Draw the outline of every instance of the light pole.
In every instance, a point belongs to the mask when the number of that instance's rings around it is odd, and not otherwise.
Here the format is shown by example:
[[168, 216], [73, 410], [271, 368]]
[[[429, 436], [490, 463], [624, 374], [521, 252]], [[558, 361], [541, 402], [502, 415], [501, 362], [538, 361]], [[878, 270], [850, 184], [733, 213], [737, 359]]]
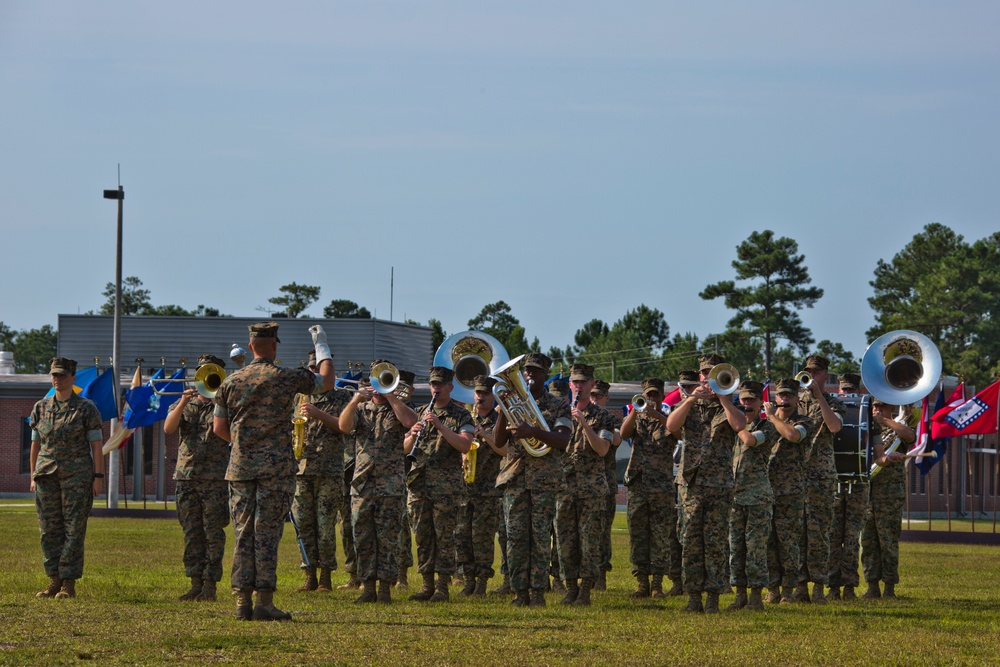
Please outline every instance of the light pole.
[[[120, 183], [117, 190], [104, 190], [103, 195], [105, 199], [118, 200], [117, 226], [116, 265], [115, 299], [114, 304], [113, 344], [112, 363], [116, 405], [120, 410], [120, 378], [119, 365], [122, 279], [122, 250], [123, 210], [124, 190]], [[118, 452], [117, 448], [110, 452], [106, 478], [108, 486], [107, 505], [108, 509], [118, 509]], [[118, 418], [112, 420], [112, 435], [123, 426]]]

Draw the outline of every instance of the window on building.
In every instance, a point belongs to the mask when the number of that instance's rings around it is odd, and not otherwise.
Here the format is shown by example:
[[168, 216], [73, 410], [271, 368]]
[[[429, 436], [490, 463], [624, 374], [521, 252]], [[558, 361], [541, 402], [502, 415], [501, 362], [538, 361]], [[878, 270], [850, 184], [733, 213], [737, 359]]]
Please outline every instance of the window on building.
[[131, 438], [126, 446], [122, 451], [122, 456], [125, 469], [125, 475], [129, 476], [133, 475], [134, 465], [134, 447], [140, 433], [142, 442], [143, 476], [151, 476], [153, 473], [153, 457], [156, 434], [156, 426], [146, 426], [136, 431]]
[[21, 445], [19, 471], [22, 474], [29, 474], [31, 470], [30, 465], [31, 435], [31, 429], [26, 419], [21, 419]]

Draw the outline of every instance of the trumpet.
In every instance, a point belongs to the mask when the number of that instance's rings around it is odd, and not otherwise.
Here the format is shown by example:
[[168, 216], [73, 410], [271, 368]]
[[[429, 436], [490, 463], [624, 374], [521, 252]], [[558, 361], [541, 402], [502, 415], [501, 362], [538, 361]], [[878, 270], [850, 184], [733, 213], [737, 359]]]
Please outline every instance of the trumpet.
[[643, 394], [637, 394], [632, 397], [631, 402], [635, 411], [638, 412], [644, 412], [648, 406], [648, 402]]
[[794, 379], [799, 382], [801, 388], [805, 389], [809, 389], [813, 381], [812, 375], [808, 371], [804, 370], [794, 376]]
[[716, 394], [721, 395], [728, 395], [733, 393], [739, 388], [740, 380], [740, 376], [738, 371], [733, 365], [726, 363], [714, 365], [708, 375], [707, 380], [709, 388]]
[[193, 384], [198, 393], [207, 398], [213, 398], [227, 375], [223, 368], [216, 364], [205, 364], [198, 368], [193, 380], [168, 378], [152, 380], [151, 385], [155, 394], [159, 396], [181, 396], [184, 391], [176, 392], [159, 391], [156, 386], [161, 383], [172, 383]]
[[395, 365], [389, 362], [383, 362], [376, 365], [372, 370], [369, 378], [372, 389], [378, 393], [383, 394], [388, 394], [396, 391], [400, 383], [399, 371]]

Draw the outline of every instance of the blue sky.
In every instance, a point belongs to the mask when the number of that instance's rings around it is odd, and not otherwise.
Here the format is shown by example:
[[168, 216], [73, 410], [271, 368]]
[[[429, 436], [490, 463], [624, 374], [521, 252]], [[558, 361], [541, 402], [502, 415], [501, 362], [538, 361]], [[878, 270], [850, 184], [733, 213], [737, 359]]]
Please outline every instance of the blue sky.
[[114, 279], [115, 205], [100, 193], [116, 185], [118, 162], [126, 192], [124, 275], [139, 275], [156, 304], [209, 305], [235, 315], [252, 315], [287, 282], [322, 285], [321, 301], [306, 312], [318, 316], [330, 299], [349, 298], [389, 318], [389, 267], [395, 266], [394, 320], [439, 318], [449, 332], [461, 331], [484, 304], [503, 298], [542, 348], [570, 343], [575, 330], [595, 316], [610, 323], [641, 303], [664, 311], [672, 332], [720, 332], [731, 315], [720, 302], [697, 297], [705, 285], [733, 277], [734, 248], [754, 230], [770, 229], [795, 239], [824, 298], [801, 315], [816, 339], [838, 340], [860, 355], [867, 343], [869, 281], [878, 258], [890, 258], [929, 222], [942, 222], [972, 241], [998, 230], [1000, 79], [1000, 5], [989, 2], [630, 2], [273, 2], [8, 2], [0, 3], [0, 154], [0, 320], [17, 329], [56, 323], [57, 315], [97, 309], [105, 283]]

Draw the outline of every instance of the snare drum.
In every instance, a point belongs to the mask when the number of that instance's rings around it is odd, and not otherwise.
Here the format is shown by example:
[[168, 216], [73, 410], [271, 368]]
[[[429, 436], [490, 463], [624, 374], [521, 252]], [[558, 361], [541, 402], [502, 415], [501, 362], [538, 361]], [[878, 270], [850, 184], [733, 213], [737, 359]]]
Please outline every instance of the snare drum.
[[869, 434], [869, 429], [872, 419], [871, 395], [847, 395], [838, 397], [845, 406], [846, 410], [843, 420], [843, 426], [839, 432], [834, 435], [833, 445], [835, 461], [839, 484], [849, 484], [867, 482], [871, 465], [872, 452]]

